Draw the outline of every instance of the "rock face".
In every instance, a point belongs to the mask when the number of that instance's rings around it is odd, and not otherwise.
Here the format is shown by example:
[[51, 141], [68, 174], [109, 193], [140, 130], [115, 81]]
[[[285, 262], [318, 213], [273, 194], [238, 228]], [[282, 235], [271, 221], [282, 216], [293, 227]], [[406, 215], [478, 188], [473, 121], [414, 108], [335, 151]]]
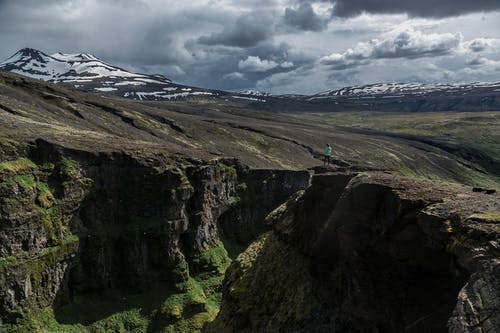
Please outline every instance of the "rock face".
[[244, 168], [239, 170], [240, 179], [240, 183], [237, 188], [238, 194], [237, 201], [234, 206], [234, 209], [229, 210], [221, 216], [220, 222], [225, 235], [230, 238], [235, 239], [244, 244], [247, 244], [265, 231], [269, 230], [269, 226], [264, 221], [267, 214], [284, 202], [299, 189], [304, 189], [308, 187], [311, 175], [308, 171], [268, 170], [249, 170]]
[[58, 160], [56, 164], [50, 163], [36, 164], [26, 158], [20, 158], [0, 164], [0, 282], [2, 286], [0, 292], [0, 322], [12, 320], [26, 310], [38, 307], [51, 305], [57, 295], [67, 282], [67, 272], [74, 263], [78, 248], [78, 237], [71, 234], [70, 227], [72, 217], [87, 193], [91, 181], [84, 177], [73, 161], [65, 158]]
[[500, 285], [498, 280], [500, 265], [500, 196], [494, 193], [490, 194], [475, 192], [470, 188], [410, 179], [379, 172], [323, 174], [314, 176], [312, 186], [303, 193], [298, 193], [268, 216], [267, 221], [274, 229], [260, 238], [235, 260], [228, 270], [223, 288], [224, 298], [222, 309], [215, 321], [208, 325], [207, 332], [480, 332], [498, 332], [500, 325]]
[[[212, 273], [223, 274], [229, 258], [220, 241], [220, 234], [226, 230], [237, 230], [228, 217], [233, 217], [240, 230], [241, 239], [250, 240], [252, 236], [246, 237], [244, 228], [248, 223], [248, 230], [262, 229], [264, 225], [259, 219], [278, 206], [287, 196], [309, 185], [309, 172], [281, 172], [249, 170], [232, 160], [207, 162], [165, 159], [141, 161], [123, 153], [95, 154], [68, 150], [40, 140], [28, 158], [24, 157], [0, 163], [0, 286], [0, 324], [10, 323], [37, 309], [70, 303], [81, 295], [99, 295], [108, 290], [119, 290], [126, 294], [154, 290], [160, 286], [181, 289], [192, 284], [191, 274]], [[242, 208], [240, 195], [253, 203], [268, 201], [259, 207], [254, 203], [255, 215], [243, 218], [239, 215], [248, 208]], [[269, 178], [279, 180], [287, 179], [296, 173], [300, 176], [293, 182], [275, 182], [269, 187], [265, 187], [260, 180], [264, 174]], [[246, 191], [241, 179], [257, 179], [259, 185], [250, 185], [251, 193]], [[190, 313], [207, 311], [202, 303], [198, 303]], [[166, 325], [172, 319], [158, 318], [157, 322]], [[161, 313], [176, 311], [162, 309]], [[224, 228], [220, 220], [224, 214]]]

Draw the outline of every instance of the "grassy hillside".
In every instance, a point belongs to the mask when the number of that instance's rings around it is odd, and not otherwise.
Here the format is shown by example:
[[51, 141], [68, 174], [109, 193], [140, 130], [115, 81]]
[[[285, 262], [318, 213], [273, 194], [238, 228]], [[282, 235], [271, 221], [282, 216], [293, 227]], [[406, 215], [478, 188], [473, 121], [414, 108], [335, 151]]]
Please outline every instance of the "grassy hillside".
[[498, 130], [499, 116], [496, 112], [473, 113], [370, 113], [364, 112], [315, 114], [307, 113], [280, 113], [255, 109], [250, 103], [215, 99], [168, 102], [140, 102], [73, 91], [62, 87], [0, 71], [0, 159], [23, 154], [35, 140], [42, 139], [69, 148], [92, 153], [124, 151], [153, 164], [159, 159], [175, 160], [178, 156], [207, 160], [217, 158], [234, 157], [254, 168], [301, 169], [322, 165], [322, 153], [325, 143], [334, 145], [333, 159], [338, 166], [350, 166], [363, 169], [393, 170], [405, 174], [438, 180], [453, 181], [475, 186], [498, 188], [500, 175]]
[[500, 160], [500, 112], [440, 112], [418, 113], [396, 113], [374, 112], [343, 112], [341, 113], [328, 113], [306, 114], [297, 115], [298, 118], [306, 119], [328, 126], [332, 125], [367, 128], [393, 133], [399, 133], [430, 137], [453, 142], [466, 146], [478, 149]]

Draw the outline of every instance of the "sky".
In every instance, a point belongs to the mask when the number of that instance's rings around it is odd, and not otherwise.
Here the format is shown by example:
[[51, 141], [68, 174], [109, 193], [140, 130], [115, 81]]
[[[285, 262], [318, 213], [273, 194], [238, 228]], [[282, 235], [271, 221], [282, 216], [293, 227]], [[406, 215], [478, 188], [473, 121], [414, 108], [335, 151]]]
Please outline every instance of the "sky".
[[482, 81], [500, 81], [500, 0], [277, 0], [196, 0], [190, 1], [144, 0], [0, 0], [0, 62], [22, 48], [31, 47], [47, 53], [90, 53], [107, 62], [135, 72], [164, 75], [179, 83], [202, 87], [237, 91], [252, 89], [278, 94], [294, 93], [309, 94], [348, 86], [385, 82], [459, 83]]

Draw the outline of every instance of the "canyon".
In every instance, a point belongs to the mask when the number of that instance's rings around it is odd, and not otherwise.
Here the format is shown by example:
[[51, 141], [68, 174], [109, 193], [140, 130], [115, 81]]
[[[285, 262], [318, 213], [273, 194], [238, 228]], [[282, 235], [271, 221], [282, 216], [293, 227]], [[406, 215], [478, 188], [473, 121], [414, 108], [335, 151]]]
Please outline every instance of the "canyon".
[[[480, 146], [467, 146], [440, 138], [384, 132], [373, 129], [331, 125], [304, 116], [262, 111], [241, 102], [202, 100], [163, 103], [134, 101], [76, 91], [1, 71], [0, 84], [0, 332], [465, 332], [497, 332], [500, 325], [500, 196], [498, 192], [499, 161]], [[323, 168], [321, 148], [326, 141], [334, 143], [333, 165]]]

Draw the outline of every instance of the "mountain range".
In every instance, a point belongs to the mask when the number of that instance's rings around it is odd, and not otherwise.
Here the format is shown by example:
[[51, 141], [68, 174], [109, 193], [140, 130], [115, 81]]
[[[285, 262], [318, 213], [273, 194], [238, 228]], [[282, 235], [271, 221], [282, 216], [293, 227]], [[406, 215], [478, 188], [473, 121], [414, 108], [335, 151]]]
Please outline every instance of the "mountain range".
[[239, 92], [231, 92], [188, 86], [176, 83], [162, 75], [137, 74], [107, 63], [89, 53], [71, 54], [57, 53], [50, 55], [32, 48], [23, 48], [0, 64], [0, 69], [46, 81], [65, 85], [78, 90], [112, 95], [137, 100], [171, 100], [197, 98], [223, 99], [249, 103], [277, 111], [301, 111], [310, 110], [314, 111], [335, 110], [373, 110], [396, 111], [475, 111], [500, 109], [500, 82], [487, 83], [449, 84], [399, 83], [384, 83], [347, 87], [311, 95], [272, 95], [268, 93], [251, 90]]
[[[384, 110], [411, 110], [418, 102], [423, 111], [456, 102], [451, 110], [466, 106], [465, 100], [498, 100], [495, 85], [472, 84], [470, 88], [435, 86], [425, 90], [413, 85], [374, 85], [307, 96], [271, 96], [251, 91], [236, 93], [207, 90], [179, 85], [164, 77], [131, 73], [103, 62], [88, 54], [42, 54], [34, 50], [25, 50], [4, 63], [0, 75], [0, 327], [0, 332], [151, 332], [209, 333], [230, 332], [442, 332], [459, 333], [496, 332], [500, 324], [500, 112], [372, 112], [380, 102]], [[160, 100], [159, 94], [136, 95], [146, 91], [187, 94]], [[332, 144], [331, 166], [324, 163], [323, 147]], [[368, 112], [335, 112], [364, 109]]]

